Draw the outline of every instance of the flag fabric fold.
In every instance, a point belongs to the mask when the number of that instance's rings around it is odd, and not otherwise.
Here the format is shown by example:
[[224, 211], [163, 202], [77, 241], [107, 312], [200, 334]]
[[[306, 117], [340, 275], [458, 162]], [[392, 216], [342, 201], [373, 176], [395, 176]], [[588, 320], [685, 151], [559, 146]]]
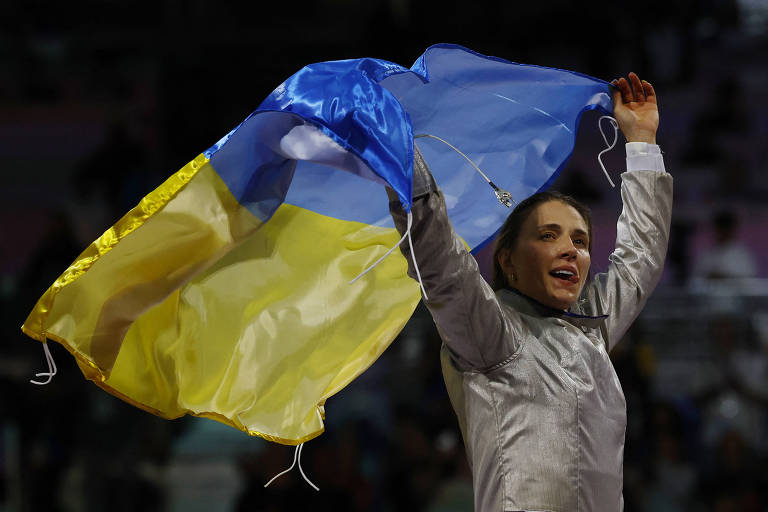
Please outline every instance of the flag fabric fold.
[[[401, 239], [389, 217], [384, 184], [394, 189], [406, 211], [410, 209], [414, 135], [427, 134], [441, 137], [463, 151], [518, 201], [549, 184], [571, 154], [580, 115], [587, 109], [611, 110], [609, 83], [567, 71], [516, 64], [448, 44], [429, 48], [411, 68], [372, 58], [310, 64], [288, 79], [235, 129], [176, 173], [91, 244], [43, 295], [21, 328], [34, 339], [59, 341], [75, 357], [84, 375], [106, 390], [134, 405], [169, 419], [188, 414], [212, 418], [267, 440], [296, 445], [322, 433], [325, 402], [374, 362], [403, 328], [420, 298], [418, 284], [406, 276], [407, 264], [398, 250], [353, 285], [347, 283]], [[421, 150], [444, 190], [452, 223], [471, 249], [479, 249], [492, 238], [508, 213], [474, 169], [449, 147], [431, 139], [418, 139]]]

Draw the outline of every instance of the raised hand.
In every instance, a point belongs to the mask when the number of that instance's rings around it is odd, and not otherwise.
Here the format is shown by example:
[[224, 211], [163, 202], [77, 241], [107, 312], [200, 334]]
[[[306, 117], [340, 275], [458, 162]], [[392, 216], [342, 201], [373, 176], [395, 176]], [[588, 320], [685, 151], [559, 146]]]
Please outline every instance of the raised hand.
[[621, 130], [628, 142], [646, 142], [655, 144], [659, 120], [657, 97], [653, 87], [649, 82], [640, 79], [634, 72], [630, 72], [628, 76], [629, 80], [623, 77], [610, 82], [614, 86], [613, 93], [614, 115]]

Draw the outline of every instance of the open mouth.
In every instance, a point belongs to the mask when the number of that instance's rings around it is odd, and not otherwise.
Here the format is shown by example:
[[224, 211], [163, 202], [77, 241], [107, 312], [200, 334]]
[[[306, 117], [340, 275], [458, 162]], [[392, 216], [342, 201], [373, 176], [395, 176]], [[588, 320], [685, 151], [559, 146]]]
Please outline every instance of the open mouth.
[[569, 270], [561, 269], [557, 269], [550, 272], [550, 275], [560, 280], [571, 283], [579, 283], [579, 278], [577, 274]]

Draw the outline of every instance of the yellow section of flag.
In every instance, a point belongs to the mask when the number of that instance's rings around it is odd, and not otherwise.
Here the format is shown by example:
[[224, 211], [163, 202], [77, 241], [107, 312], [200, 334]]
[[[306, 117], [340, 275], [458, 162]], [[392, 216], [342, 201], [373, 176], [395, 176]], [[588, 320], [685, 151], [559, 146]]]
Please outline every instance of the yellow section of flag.
[[104, 389], [137, 406], [169, 419], [189, 413], [212, 418], [257, 436], [287, 444], [298, 444], [321, 433], [323, 402], [367, 368], [393, 340], [412, 313], [420, 297], [417, 284], [407, 276], [405, 260], [397, 251], [354, 285], [347, 283], [400, 239], [395, 230], [332, 218], [284, 203], [264, 224], [236, 201], [206, 158], [201, 155], [160, 186], [93, 244], [70, 267], [42, 297], [21, 329], [37, 340], [57, 340], [75, 356], [84, 374]]

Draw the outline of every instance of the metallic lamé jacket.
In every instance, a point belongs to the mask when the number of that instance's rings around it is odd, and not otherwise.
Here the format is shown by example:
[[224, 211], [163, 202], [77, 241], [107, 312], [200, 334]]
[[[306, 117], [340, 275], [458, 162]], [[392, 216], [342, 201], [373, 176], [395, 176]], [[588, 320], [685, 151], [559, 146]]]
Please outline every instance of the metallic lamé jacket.
[[[412, 234], [415, 252], [428, 298], [427, 304], [443, 340], [441, 359], [447, 389], [459, 422], [473, 474], [476, 511], [614, 512], [622, 510], [623, 452], [626, 421], [626, 401], [608, 354], [636, 318], [660, 277], [666, 252], [672, 204], [672, 177], [665, 172], [658, 146], [635, 143], [627, 144], [628, 169], [646, 168], [622, 174], [623, 211], [618, 221], [616, 246], [606, 273], [597, 275], [585, 285], [580, 302], [569, 313], [553, 310], [509, 289], [495, 293], [478, 272], [476, 263], [450, 225], [443, 200], [420, 154], [416, 151]], [[399, 230], [405, 230], [405, 215], [395, 200], [389, 204]], [[415, 278], [407, 244], [403, 244], [411, 276]]]

